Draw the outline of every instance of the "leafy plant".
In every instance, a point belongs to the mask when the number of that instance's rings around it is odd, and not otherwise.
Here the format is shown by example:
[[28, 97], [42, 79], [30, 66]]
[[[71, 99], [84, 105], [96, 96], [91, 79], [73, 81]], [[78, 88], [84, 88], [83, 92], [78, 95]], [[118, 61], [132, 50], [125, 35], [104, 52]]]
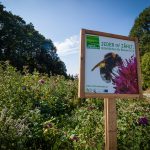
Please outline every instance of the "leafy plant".
[[[10, 149], [21, 150], [45, 150], [50, 149], [54, 150], [58, 149], [71, 150], [69, 149], [75, 150], [90, 149], [92, 150], [104, 148], [104, 129], [103, 100], [99, 99], [77, 99], [77, 80], [70, 80], [66, 79], [62, 76], [53, 76], [49, 77], [46, 75], [42, 75], [37, 72], [29, 74], [27, 70], [24, 70], [24, 75], [22, 75], [6, 62], [0, 65], [0, 99], [1, 97], [0, 106], [0, 149], [5, 150]], [[129, 148], [138, 150], [142, 149], [149, 150], [150, 146], [149, 144], [150, 138], [150, 117], [149, 113], [150, 109], [150, 105], [149, 100], [141, 99], [143, 100], [117, 100], [118, 124], [118, 149], [125, 150]]]
[[143, 85], [144, 89], [149, 88], [150, 88], [150, 51], [149, 53], [145, 53], [143, 57], [142, 58], [142, 68], [143, 82], [144, 80]]

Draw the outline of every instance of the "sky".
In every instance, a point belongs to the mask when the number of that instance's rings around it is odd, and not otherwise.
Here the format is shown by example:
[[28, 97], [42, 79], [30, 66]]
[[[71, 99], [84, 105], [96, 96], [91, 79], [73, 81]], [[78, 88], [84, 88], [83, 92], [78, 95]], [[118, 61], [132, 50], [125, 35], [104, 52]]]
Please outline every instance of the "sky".
[[7, 11], [11, 11], [13, 14], [18, 15], [24, 19], [27, 24], [31, 22], [34, 26], [36, 30], [47, 38], [52, 40], [57, 48], [57, 52], [59, 57], [65, 64], [67, 69], [67, 73], [75, 75], [79, 73], [79, 64], [80, 42], [80, 31], [82, 28], [87, 29], [104, 32], [123, 35], [128, 36], [131, 29], [134, 24], [135, 20], [138, 16], [146, 7], [150, 6], [150, 0], [0, 0], [1, 3], [5, 6]]

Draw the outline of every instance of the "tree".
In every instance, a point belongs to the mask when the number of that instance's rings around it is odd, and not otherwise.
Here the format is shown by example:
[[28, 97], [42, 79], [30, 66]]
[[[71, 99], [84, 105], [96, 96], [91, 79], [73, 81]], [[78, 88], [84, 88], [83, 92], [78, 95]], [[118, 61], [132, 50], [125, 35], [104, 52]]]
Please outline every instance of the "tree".
[[[56, 52], [57, 51], [56, 48], [53, 44], [51, 40], [45, 40], [43, 44], [42, 43], [41, 51], [39, 55], [40, 56], [37, 56], [39, 71], [42, 72], [46, 72], [49, 76], [52, 75], [58, 75], [56, 74], [67, 76], [66, 72], [66, 68], [65, 64], [61, 61]], [[46, 67], [41, 67], [40, 64], [43, 66], [44, 66]]]
[[137, 37], [139, 41], [140, 54], [142, 57], [145, 53], [150, 52], [150, 7], [149, 7], [145, 9], [144, 10], [144, 11], [140, 13], [139, 17], [135, 20], [134, 24], [130, 32], [130, 37]]
[[150, 52], [147, 53], [146, 52], [142, 58], [142, 67], [143, 79], [144, 83], [143, 86], [145, 90], [147, 88], [150, 87]]
[[145, 89], [149, 87], [150, 87], [150, 76], [149, 78], [150, 74], [150, 67], [147, 65], [150, 65], [150, 7], [149, 7], [145, 9], [144, 8], [143, 12], [140, 13], [138, 17], [135, 21], [133, 26], [130, 32], [130, 37], [137, 37], [139, 41], [140, 55], [142, 59], [142, 63], [141, 65], [142, 69], [143, 83], [143, 88]]
[[[0, 24], [3, 24], [3, 27], [1, 28], [0, 35], [0, 61], [4, 61], [9, 60], [11, 64], [21, 71], [23, 70], [23, 66], [28, 66], [29, 72], [32, 73], [36, 68], [39, 72], [46, 73], [49, 75], [54, 74], [66, 75], [66, 68], [64, 63], [59, 63], [59, 58], [56, 52], [57, 52], [56, 48], [53, 43], [50, 39], [47, 39], [37, 31], [35, 30], [33, 25], [32, 23], [28, 24], [20, 17], [4, 10], [4, 6], [0, 3]], [[55, 66], [57, 62], [59, 65]]]

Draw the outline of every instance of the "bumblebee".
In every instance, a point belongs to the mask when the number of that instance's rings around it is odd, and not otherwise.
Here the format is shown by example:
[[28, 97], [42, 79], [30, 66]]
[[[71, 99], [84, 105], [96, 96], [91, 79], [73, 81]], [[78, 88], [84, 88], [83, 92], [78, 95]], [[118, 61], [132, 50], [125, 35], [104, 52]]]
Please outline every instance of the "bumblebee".
[[94, 71], [98, 66], [100, 70], [100, 75], [102, 79], [103, 80], [107, 83], [110, 83], [112, 79], [113, 69], [113, 68], [122, 64], [122, 60], [120, 56], [119, 55], [112, 52], [113, 53], [107, 53], [104, 57], [104, 59], [94, 66], [91, 70], [92, 71]]

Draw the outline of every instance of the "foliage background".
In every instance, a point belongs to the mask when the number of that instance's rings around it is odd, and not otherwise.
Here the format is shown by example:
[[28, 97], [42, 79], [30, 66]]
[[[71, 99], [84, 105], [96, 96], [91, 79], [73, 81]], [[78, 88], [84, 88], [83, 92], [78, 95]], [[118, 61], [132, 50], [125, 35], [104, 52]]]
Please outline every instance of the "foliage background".
[[47, 39], [37, 31], [35, 30], [33, 25], [32, 23], [26, 24], [26, 23], [20, 16], [14, 15], [10, 12], [7, 12], [4, 8], [4, 7], [0, 2], [0, 23], [1, 27], [0, 31], [0, 61], [4, 61], [9, 60], [10, 64], [17, 68], [17, 70], [23, 71], [23, 66], [27, 66], [30, 73], [32, 73], [35, 69], [39, 71], [41, 73], [46, 73], [50, 76], [51, 75], [55, 75], [57, 74], [67, 76], [66, 72], [66, 68], [65, 64], [61, 61], [56, 52], [56, 48], [53, 43], [50, 39]]
[[137, 37], [139, 41], [140, 54], [141, 58], [141, 63], [143, 79], [143, 89], [145, 89], [150, 88], [149, 80], [150, 82], [149, 76], [150, 72], [149, 63], [150, 43], [150, 7], [149, 7], [145, 9], [144, 8], [143, 12], [140, 13], [138, 17], [137, 17], [131, 30], [129, 36], [133, 37]]
[[[32, 76], [27, 70], [24, 70], [24, 76], [23, 76], [7, 63], [0, 66], [0, 95], [1, 99], [0, 104], [0, 146], [2, 150], [11, 149], [67, 149], [104, 149], [104, 127], [103, 100], [99, 99], [77, 99], [77, 79], [72, 80], [66, 79], [62, 76], [53, 76], [49, 77], [46, 75], [42, 75], [35, 71]], [[118, 149], [133, 149], [140, 150], [141, 148], [147, 150], [150, 148], [150, 126], [149, 122], [150, 118], [149, 111], [150, 113], [150, 103], [148, 99], [134, 100], [121, 100], [117, 99], [118, 125]], [[146, 116], [148, 123], [144, 124], [139, 124], [139, 119]]]

